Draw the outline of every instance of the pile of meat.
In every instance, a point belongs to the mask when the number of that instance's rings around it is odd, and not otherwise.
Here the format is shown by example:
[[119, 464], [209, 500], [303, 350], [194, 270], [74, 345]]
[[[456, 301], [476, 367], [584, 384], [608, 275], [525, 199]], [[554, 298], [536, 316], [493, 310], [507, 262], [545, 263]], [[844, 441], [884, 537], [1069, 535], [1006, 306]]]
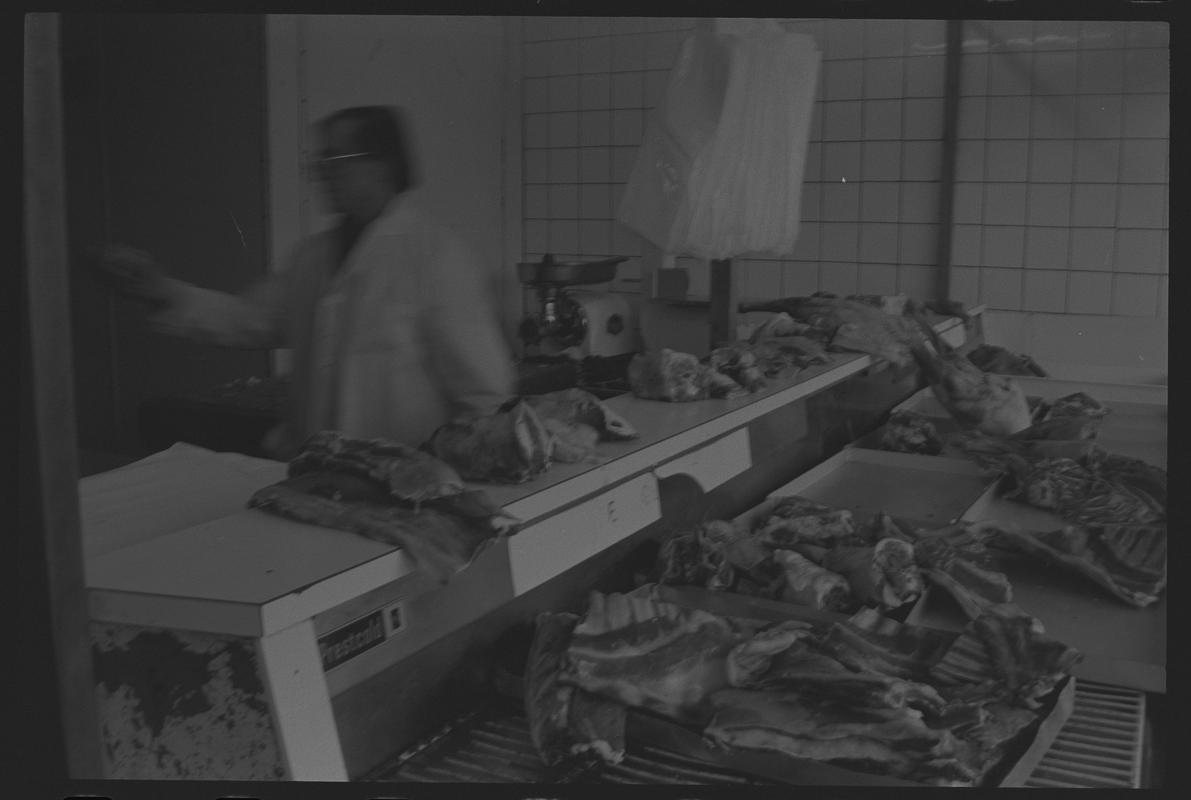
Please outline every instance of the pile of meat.
[[419, 568], [443, 582], [469, 565], [496, 537], [513, 532], [518, 523], [481, 491], [468, 490], [458, 472], [432, 455], [395, 441], [354, 439], [329, 430], [309, 438], [289, 465], [287, 480], [258, 490], [249, 501], [249, 506], [301, 522], [355, 533], [405, 550]]
[[543, 474], [554, 461], [570, 463], [592, 460], [598, 441], [633, 439], [639, 435], [631, 424], [590, 393], [579, 389], [568, 389], [546, 394], [514, 398], [492, 415], [453, 421], [437, 429], [425, 448], [453, 467], [467, 480], [501, 483], [522, 483]]
[[918, 304], [903, 296], [873, 296], [855, 295], [841, 298], [831, 294], [821, 292], [807, 297], [791, 297], [762, 302], [741, 303], [739, 309], [742, 313], [757, 312], [773, 312], [775, 317], [762, 324], [754, 336], [764, 337], [798, 335], [819, 341], [833, 350], [867, 353], [903, 368], [912, 364], [911, 350], [922, 338], [907, 313], [918, 309]]
[[634, 395], [641, 398], [674, 402], [686, 402], [711, 398], [734, 398], [766, 388], [772, 381], [790, 379], [810, 365], [828, 363], [829, 359], [821, 344], [804, 337], [791, 337], [787, 339], [767, 339], [748, 342], [738, 342], [713, 350], [703, 362], [694, 355], [664, 348], [639, 354], [631, 360], [628, 369], [628, 379]]
[[534, 741], [548, 764], [576, 757], [595, 757], [614, 763], [624, 756], [626, 711], [658, 715], [701, 732], [709, 743], [727, 753], [754, 752], [778, 759], [805, 759], [880, 775], [944, 785], [978, 786], [1011, 748], [1037, 724], [1055, 690], [1081, 654], [1043, 635], [1027, 618], [990, 611], [973, 620], [960, 635], [900, 625], [866, 610], [845, 621], [814, 624], [797, 620], [769, 623], [721, 616], [663, 601], [659, 588], [649, 584], [629, 594], [592, 594], [584, 616], [541, 614], [526, 673], [526, 708]]
[[673, 535], [661, 546], [656, 571], [659, 584], [690, 585], [797, 603], [819, 609], [850, 611], [864, 604], [891, 610], [917, 600], [923, 589], [922, 576], [916, 564], [910, 536], [885, 513], [859, 525], [847, 509], [833, 509], [802, 497], [792, 496], [771, 500], [751, 522], [715, 520], [703, 523], [696, 530]]

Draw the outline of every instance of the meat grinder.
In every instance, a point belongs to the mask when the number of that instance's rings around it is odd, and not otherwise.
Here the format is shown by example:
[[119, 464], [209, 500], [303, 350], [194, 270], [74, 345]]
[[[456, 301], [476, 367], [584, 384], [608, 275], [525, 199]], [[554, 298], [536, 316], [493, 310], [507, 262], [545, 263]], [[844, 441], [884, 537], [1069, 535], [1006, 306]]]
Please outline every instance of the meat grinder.
[[546, 253], [541, 262], [518, 262], [518, 276], [523, 285], [536, 291], [539, 309], [526, 314], [519, 327], [519, 335], [528, 355], [550, 356], [567, 354], [575, 357], [623, 355], [637, 349], [635, 325], [630, 305], [624, 296], [596, 286], [609, 284], [615, 277], [617, 264], [628, 259], [619, 257], [589, 262], [563, 262]]

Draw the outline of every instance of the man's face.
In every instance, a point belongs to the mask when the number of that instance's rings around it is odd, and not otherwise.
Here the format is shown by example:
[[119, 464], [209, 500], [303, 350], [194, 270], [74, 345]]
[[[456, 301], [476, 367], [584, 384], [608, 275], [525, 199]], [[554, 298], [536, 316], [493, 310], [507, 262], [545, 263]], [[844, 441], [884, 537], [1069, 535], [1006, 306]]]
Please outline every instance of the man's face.
[[365, 152], [358, 146], [355, 134], [355, 122], [341, 120], [331, 124], [316, 160], [315, 177], [320, 180], [328, 204], [334, 213], [365, 214], [377, 203], [386, 200], [391, 192], [386, 164], [379, 156]]

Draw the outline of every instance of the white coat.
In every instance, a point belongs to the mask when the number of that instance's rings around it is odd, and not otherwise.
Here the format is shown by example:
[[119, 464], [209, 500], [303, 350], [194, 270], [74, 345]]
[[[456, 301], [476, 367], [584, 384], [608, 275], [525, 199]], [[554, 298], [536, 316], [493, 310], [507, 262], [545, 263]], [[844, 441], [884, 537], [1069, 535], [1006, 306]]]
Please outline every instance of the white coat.
[[301, 242], [291, 256], [287, 267], [238, 297], [179, 283], [175, 303], [150, 321], [161, 332], [233, 347], [289, 347], [294, 350], [292, 385], [284, 430], [271, 447], [276, 457], [288, 457], [305, 438], [321, 430], [336, 430], [353, 437], [392, 439], [419, 446], [437, 427], [457, 416], [490, 413], [516, 391], [512, 355], [501, 329], [481, 261], [459, 236], [420, 212], [405, 197], [395, 198], [362, 234], [339, 271], [335, 271], [338, 248], [335, 231], [324, 231]]

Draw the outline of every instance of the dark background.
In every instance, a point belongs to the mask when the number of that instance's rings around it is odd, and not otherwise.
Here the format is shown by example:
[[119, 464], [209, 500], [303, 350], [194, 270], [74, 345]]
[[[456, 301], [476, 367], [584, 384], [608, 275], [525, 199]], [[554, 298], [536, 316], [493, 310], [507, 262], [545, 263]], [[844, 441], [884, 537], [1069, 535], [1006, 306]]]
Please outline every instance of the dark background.
[[[266, 94], [263, 16], [246, 14], [63, 14], [61, 28], [68, 226], [72, 256], [88, 245], [108, 240], [139, 247], [157, 256], [176, 277], [209, 288], [236, 292], [267, 272], [267, 225]], [[138, 433], [137, 414], [143, 400], [204, 391], [236, 378], [269, 374], [266, 351], [237, 351], [192, 344], [148, 332], [140, 309], [101, 287], [75, 257], [70, 277], [77, 423], [82, 474], [150, 452]]]

